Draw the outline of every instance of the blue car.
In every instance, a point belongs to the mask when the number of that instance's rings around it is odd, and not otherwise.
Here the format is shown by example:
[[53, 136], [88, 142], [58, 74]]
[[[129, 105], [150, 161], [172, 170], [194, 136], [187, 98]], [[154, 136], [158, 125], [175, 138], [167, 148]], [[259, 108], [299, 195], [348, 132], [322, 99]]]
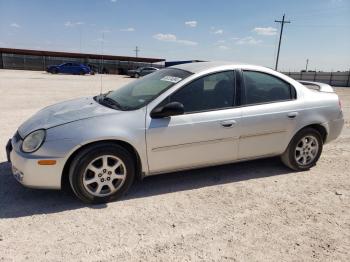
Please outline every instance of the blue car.
[[53, 74], [63, 73], [66, 74], [76, 74], [82, 75], [89, 74], [93, 74], [93, 71], [87, 66], [82, 64], [72, 63], [63, 63], [65, 64], [49, 66], [46, 71]]

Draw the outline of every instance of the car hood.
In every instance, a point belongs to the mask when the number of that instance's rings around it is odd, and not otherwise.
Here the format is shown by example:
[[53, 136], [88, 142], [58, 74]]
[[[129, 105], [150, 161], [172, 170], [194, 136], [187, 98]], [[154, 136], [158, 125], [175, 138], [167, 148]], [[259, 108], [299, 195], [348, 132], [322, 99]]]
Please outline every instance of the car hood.
[[21, 125], [18, 130], [19, 134], [23, 137], [36, 130], [41, 129], [46, 129], [72, 122], [84, 119], [89, 118], [100, 116], [108, 114], [114, 114], [120, 112], [110, 108], [103, 106], [98, 103], [92, 98], [81, 98], [67, 101], [52, 105], [45, 108], [36, 113]]

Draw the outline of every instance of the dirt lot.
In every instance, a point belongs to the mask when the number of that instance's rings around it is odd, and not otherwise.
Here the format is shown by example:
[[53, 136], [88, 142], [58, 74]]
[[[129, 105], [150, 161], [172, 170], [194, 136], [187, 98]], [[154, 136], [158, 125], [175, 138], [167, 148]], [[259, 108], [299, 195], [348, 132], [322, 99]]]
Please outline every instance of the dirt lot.
[[[12, 136], [21, 122], [44, 106], [63, 100], [98, 93], [100, 88], [100, 76], [74, 76], [50, 75], [43, 72], [13, 71], [0, 70], [0, 150], [0, 261], [47, 261], [111, 261], [119, 259], [123, 261], [199, 261], [344, 261], [350, 261], [350, 89], [340, 88], [336, 90], [342, 99], [346, 126], [339, 140], [325, 146], [323, 154], [317, 166], [307, 172], [292, 173], [275, 158], [151, 177], [135, 184], [128, 195], [121, 200], [107, 205], [91, 206], [83, 205], [67, 192], [25, 189], [15, 181], [10, 172], [10, 166], [6, 161], [4, 148], [8, 138]], [[113, 89], [131, 80], [122, 76], [103, 76], [103, 91]]]

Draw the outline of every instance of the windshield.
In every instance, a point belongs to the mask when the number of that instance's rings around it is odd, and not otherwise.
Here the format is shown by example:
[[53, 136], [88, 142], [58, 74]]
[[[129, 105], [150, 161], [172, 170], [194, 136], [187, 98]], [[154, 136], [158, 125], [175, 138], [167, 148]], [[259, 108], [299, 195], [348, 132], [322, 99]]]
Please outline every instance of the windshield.
[[147, 104], [169, 88], [191, 75], [191, 73], [183, 70], [172, 68], [167, 68], [155, 72], [144, 77], [142, 79], [136, 80], [114, 91], [110, 92], [104, 96], [105, 100], [115, 104], [119, 109], [124, 110], [134, 110], [142, 107]]

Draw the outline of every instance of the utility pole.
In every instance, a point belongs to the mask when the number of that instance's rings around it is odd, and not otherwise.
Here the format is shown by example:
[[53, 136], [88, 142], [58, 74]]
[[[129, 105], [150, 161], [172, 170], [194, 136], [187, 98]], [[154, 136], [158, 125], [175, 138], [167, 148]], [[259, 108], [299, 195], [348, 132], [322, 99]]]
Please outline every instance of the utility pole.
[[282, 20], [275, 20], [276, 23], [281, 23], [281, 27], [279, 40], [278, 49], [276, 60], [275, 70], [277, 71], [278, 67], [279, 56], [281, 43], [283, 31], [284, 25], [286, 23], [290, 23], [290, 21], [285, 21], [285, 14], [283, 14], [283, 16]]
[[138, 54], [140, 50], [137, 45], [134, 51], [136, 55], [136, 59], [138, 56]]
[[82, 53], [82, 29], [80, 25], [79, 27], [79, 45], [80, 53]]
[[308, 71], [308, 67], [309, 59], [306, 59], [306, 71], [305, 69], [306, 73]]

